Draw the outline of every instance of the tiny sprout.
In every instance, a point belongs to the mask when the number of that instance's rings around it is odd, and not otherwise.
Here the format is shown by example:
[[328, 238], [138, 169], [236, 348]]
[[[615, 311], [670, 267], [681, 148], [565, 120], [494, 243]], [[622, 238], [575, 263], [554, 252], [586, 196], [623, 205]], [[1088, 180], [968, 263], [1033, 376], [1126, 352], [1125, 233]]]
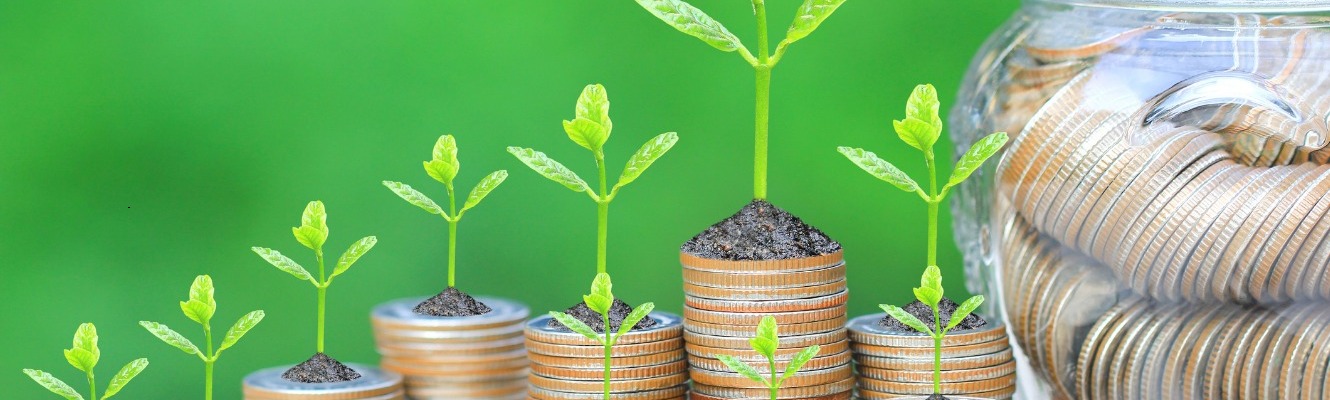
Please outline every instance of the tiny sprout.
[[879, 306], [891, 317], [911, 328], [932, 337], [934, 341], [934, 393], [940, 393], [941, 372], [940, 367], [942, 342], [947, 333], [958, 325], [985, 301], [984, 297], [980, 295], [974, 296], [961, 303], [949, 318], [949, 322], [944, 328], [940, 316], [939, 305], [944, 293], [941, 283], [941, 276], [940, 269], [935, 266], [928, 266], [921, 278], [921, 286], [913, 289], [916, 299], [931, 308], [936, 327], [930, 327], [910, 313], [897, 306], [884, 304]]
[[654, 303], [649, 302], [639, 305], [622, 321], [617, 332], [610, 333], [610, 309], [614, 301], [611, 279], [607, 273], [598, 273], [594, 279], [591, 288], [591, 293], [583, 296], [584, 301], [588, 308], [602, 315], [604, 330], [604, 337], [598, 334], [590, 327], [576, 318], [561, 312], [551, 311], [550, 315], [565, 326], [582, 335], [603, 345], [604, 349], [604, 396], [606, 400], [610, 399], [612, 358], [612, 348], [623, 335], [628, 332], [644, 318], [654, 310]]
[[163, 324], [147, 321], [140, 321], [140, 325], [152, 334], [164, 342], [188, 354], [195, 355], [205, 363], [205, 399], [211, 400], [213, 392], [213, 367], [222, 352], [234, 345], [264, 318], [264, 311], [260, 310], [252, 311], [243, 316], [228, 329], [219, 346], [214, 352], [210, 322], [217, 307], [214, 297], [214, 288], [212, 280], [209, 275], [199, 275], [191, 285], [187, 300], [180, 302], [180, 307], [185, 316], [203, 327], [206, 351], [200, 349], [182, 335]]
[[749, 342], [754, 351], [766, 358], [769, 364], [770, 378], [765, 377], [756, 369], [747, 363], [729, 355], [717, 355], [716, 357], [729, 368], [742, 375], [765, 386], [769, 391], [771, 400], [776, 400], [779, 394], [779, 390], [785, 380], [798, 373], [804, 364], [816, 356], [820, 350], [820, 346], [814, 345], [803, 349], [794, 356], [787, 364], [784, 372], [778, 375], [776, 365], [775, 356], [779, 343], [777, 322], [773, 316], [765, 316], [758, 324], [755, 337], [751, 338]]
[[477, 205], [506, 179], [509, 173], [505, 170], [495, 171], [483, 178], [472, 190], [465, 201], [460, 212], [456, 206], [456, 199], [453, 181], [461, 167], [457, 157], [457, 146], [453, 135], [443, 135], [436, 142], [431, 160], [424, 162], [424, 168], [428, 175], [445, 185], [450, 208], [446, 211], [426, 195], [406, 184], [393, 181], [383, 181], [384, 185], [404, 200], [430, 213], [441, 216], [449, 225], [448, 287], [455, 287], [456, 246], [457, 226], [465, 213]]
[[324, 353], [326, 303], [326, 290], [335, 278], [344, 273], [365, 254], [373, 248], [377, 241], [376, 236], [367, 236], [352, 244], [337, 260], [331, 275], [326, 275], [323, 247], [329, 232], [326, 222], [327, 217], [324, 205], [321, 201], [311, 201], [306, 207], [303, 212], [300, 226], [292, 228], [295, 238], [304, 246], [314, 251], [319, 273], [317, 278], [293, 260], [272, 249], [254, 246], [252, 250], [273, 266], [302, 280], [310, 282], [318, 291], [317, 328], [317, 353]]
[[574, 119], [570, 121], [563, 121], [564, 130], [572, 141], [592, 152], [599, 170], [599, 192], [593, 190], [583, 179], [562, 164], [533, 149], [509, 146], [506, 150], [537, 173], [576, 192], [585, 192], [598, 205], [598, 244], [597, 273], [606, 273], [608, 207], [621, 188], [639, 178], [645, 170], [674, 146], [678, 139], [675, 132], [663, 133], [646, 142], [628, 161], [612, 190], [608, 186], [603, 146], [607, 141], [612, 131], [612, 123], [609, 117], [610, 104], [604, 87], [598, 84], [586, 86], [577, 100]]
[[[89, 387], [89, 399], [98, 399], [94, 373], [94, 369], [100, 358], [100, 350], [98, 346], [98, 338], [95, 326], [91, 323], [84, 323], [79, 326], [74, 335], [72, 348], [64, 350], [64, 356], [70, 365], [85, 373]], [[23, 369], [23, 372], [36, 382], [53, 393], [69, 400], [83, 400], [82, 395], [64, 382], [48, 373], [41, 370]], [[149, 365], [147, 358], [139, 358], [125, 365], [110, 381], [104, 393], [100, 399], [108, 399], [118, 393], [128, 383]]]

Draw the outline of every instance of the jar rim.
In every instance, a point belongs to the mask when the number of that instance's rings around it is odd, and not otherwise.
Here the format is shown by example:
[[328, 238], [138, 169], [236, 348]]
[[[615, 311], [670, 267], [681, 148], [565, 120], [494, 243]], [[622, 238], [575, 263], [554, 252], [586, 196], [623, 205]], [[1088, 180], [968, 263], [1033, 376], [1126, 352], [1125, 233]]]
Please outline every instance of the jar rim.
[[1024, 0], [1028, 3], [1046, 3], [1085, 7], [1116, 8], [1163, 11], [1231, 12], [1262, 13], [1309, 13], [1330, 11], [1330, 1], [1320, 0]]

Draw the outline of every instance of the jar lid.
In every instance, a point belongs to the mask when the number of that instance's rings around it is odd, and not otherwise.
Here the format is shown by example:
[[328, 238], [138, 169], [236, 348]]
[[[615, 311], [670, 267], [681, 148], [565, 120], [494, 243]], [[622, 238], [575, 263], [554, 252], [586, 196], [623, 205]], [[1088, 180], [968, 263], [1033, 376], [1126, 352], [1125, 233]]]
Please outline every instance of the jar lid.
[[1089, 7], [1100, 7], [1168, 11], [1225, 12], [1271, 13], [1301, 13], [1330, 11], [1330, 1], [1320, 0], [1028, 0], [1034, 3], [1053, 3]]

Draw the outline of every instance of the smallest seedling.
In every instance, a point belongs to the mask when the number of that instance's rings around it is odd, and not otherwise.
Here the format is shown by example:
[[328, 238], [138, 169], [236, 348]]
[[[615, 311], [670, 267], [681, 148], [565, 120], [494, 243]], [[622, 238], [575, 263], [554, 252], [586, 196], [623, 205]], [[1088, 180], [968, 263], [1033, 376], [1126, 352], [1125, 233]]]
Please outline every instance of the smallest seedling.
[[758, 324], [755, 337], [749, 340], [750, 346], [758, 353], [767, 359], [770, 372], [770, 378], [765, 377], [753, 367], [747, 363], [729, 355], [717, 355], [716, 357], [731, 369], [752, 380], [760, 383], [769, 389], [770, 399], [774, 400], [778, 398], [780, 388], [785, 380], [796, 374], [802, 367], [806, 363], [818, 354], [821, 346], [815, 345], [802, 349], [787, 364], [783, 374], [778, 375], [776, 367], [775, 354], [779, 346], [778, 327], [775, 318], [771, 316], [765, 316]]
[[897, 306], [884, 304], [880, 306], [888, 315], [907, 326], [932, 337], [934, 341], [934, 393], [940, 393], [941, 372], [940, 367], [942, 342], [947, 333], [958, 325], [984, 302], [985, 298], [981, 295], [974, 296], [961, 303], [952, 314], [945, 328], [940, 315], [939, 305], [944, 293], [941, 283], [940, 269], [935, 266], [928, 266], [921, 278], [921, 286], [913, 289], [916, 298], [932, 310], [935, 327], [930, 327], [910, 313]]
[[550, 315], [565, 326], [578, 333], [604, 346], [604, 398], [610, 400], [612, 359], [612, 348], [622, 336], [628, 332], [639, 322], [654, 310], [654, 304], [650, 302], [644, 303], [635, 308], [621, 323], [617, 332], [610, 334], [610, 309], [614, 302], [611, 278], [607, 273], [598, 273], [594, 279], [591, 288], [591, 293], [583, 296], [584, 301], [590, 309], [602, 315], [605, 333], [603, 337], [590, 327], [576, 318], [561, 312], [551, 311]]
[[[94, 369], [100, 358], [100, 350], [98, 346], [98, 338], [95, 326], [91, 323], [82, 323], [76, 331], [72, 348], [63, 351], [68, 364], [85, 373], [90, 387], [89, 394], [89, 399], [98, 399], [97, 394]], [[64, 382], [48, 373], [40, 370], [24, 369], [23, 372], [39, 384], [54, 393], [68, 400], [83, 400], [83, 396]], [[145, 358], [139, 358], [125, 365], [110, 381], [101, 399], [108, 399], [118, 393], [129, 382], [148, 366], [150, 362]]]
[[209, 275], [200, 275], [192, 282], [187, 300], [179, 302], [182, 312], [191, 320], [201, 325], [204, 330], [206, 353], [182, 335], [163, 324], [149, 321], [140, 321], [140, 325], [162, 341], [188, 354], [197, 356], [205, 365], [205, 399], [211, 400], [213, 391], [213, 367], [222, 352], [236, 344], [245, 334], [262, 321], [265, 315], [263, 310], [252, 311], [241, 317], [225, 334], [219, 346], [214, 350], [210, 323], [217, 307], [214, 297], [214, 288], [212, 280]]

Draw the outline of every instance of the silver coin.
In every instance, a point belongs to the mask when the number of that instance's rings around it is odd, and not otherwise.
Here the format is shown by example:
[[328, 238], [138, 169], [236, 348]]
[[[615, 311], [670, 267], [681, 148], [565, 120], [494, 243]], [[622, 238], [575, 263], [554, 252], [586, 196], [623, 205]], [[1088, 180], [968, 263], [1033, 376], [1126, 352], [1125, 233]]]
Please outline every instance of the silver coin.
[[361, 399], [384, 395], [400, 390], [403, 378], [399, 374], [370, 366], [352, 363], [345, 364], [361, 374], [361, 378], [349, 381], [328, 383], [303, 383], [286, 380], [281, 375], [292, 366], [286, 366], [263, 369], [247, 375], [242, 382], [247, 391], [252, 391], [267, 396], [316, 396], [331, 399]]
[[422, 297], [393, 300], [375, 307], [371, 313], [371, 319], [399, 326], [405, 326], [446, 329], [478, 326], [503, 325], [526, 319], [530, 314], [530, 309], [523, 304], [510, 300], [481, 296], [475, 298], [490, 307], [492, 312], [476, 316], [460, 317], [440, 317], [417, 314], [413, 310], [415, 306], [426, 299]]

